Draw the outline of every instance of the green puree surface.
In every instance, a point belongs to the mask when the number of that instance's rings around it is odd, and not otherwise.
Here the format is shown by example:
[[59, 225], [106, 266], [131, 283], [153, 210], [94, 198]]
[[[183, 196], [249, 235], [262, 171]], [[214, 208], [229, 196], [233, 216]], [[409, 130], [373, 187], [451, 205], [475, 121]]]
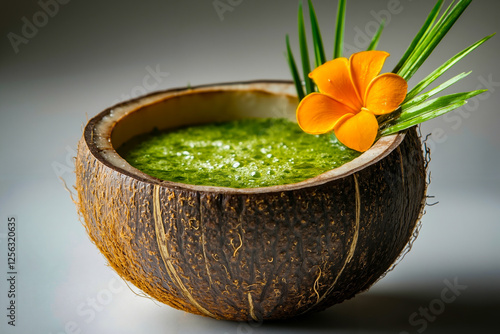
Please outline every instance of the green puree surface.
[[136, 137], [119, 148], [118, 153], [136, 168], [159, 179], [195, 185], [205, 185], [238, 188], [251, 188], [296, 183], [316, 176], [350, 161], [361, 154], [351, 150], [331, 139], [329, 135], [316, 136], [304, 133], [295, 122], [278, 118], [268, 119], [250, 119], [188, 127], [166, 132], [156, 131], [150, 134]]

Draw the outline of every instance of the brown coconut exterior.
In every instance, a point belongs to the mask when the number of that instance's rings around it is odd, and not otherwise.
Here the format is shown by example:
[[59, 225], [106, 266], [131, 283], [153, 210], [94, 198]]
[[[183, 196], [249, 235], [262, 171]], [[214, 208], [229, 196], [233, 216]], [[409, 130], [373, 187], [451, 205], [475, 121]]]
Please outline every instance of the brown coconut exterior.
[[314, 311], [318, 311], [345, 300], [368, 288], [391, 267], [409, 241], [423, 209], [426, 189], [426, 173], [420, 140], [414, 128], [407, 131], [401, 143], [384, 158], [348, 175], [315, 185], [273, 191], [237, 192], [227, 188], [199, 190], [130, 176], [103, 162], [90, 142], [92, 134], [87, 131], [79, 143], [76, 168], [79, 211], [90, 237], [119, 275], [155, 299], [178, 309], [215, 318], [241, 321], [269, 319], [283, 319]]

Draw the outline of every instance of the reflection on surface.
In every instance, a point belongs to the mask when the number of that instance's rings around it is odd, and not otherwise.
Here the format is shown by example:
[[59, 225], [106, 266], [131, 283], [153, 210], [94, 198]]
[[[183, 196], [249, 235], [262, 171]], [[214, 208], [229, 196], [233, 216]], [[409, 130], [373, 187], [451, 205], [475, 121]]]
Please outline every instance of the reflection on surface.
[[[325, 311], [285, 321], [268, 321], [263, 324], [251, 323], [239, 323], [215, 320], [207, 318], [201, 318], [187, 313], [179, 319], [178, 333], [196, 333], [197, 331], [219, 333], [362, 333], [396, 333], [400, 334], [423, 333], [496, 333], [497, 323], [494, 316], [500, 311], [500, 304], [499, 291], [492, 293], [477, 294], [473, 286], [469, 286], [464, 290], [456, 289], [457, 297], [453, 299], [454, 293], [448, 289], [441, 300], [442, 292], [448, 287], [444, 286], [421, 291], [406, 291], [386, 293], [379, 292], [373, 293], [364, 293], [348, 301], [330, 308]], [[453, 279], [448, 280], [453, 284]]]

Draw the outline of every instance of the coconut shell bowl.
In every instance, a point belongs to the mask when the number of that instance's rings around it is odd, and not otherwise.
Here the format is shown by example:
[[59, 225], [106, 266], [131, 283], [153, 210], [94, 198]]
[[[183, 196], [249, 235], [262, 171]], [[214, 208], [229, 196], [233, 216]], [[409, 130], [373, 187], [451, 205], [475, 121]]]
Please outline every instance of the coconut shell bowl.
[[115, 150], [132, 137], [150, 132], [154, 129], [166, 130], [191, 125], [253, 117], [283, 117], [294, 120], [298, 101], [292, 82], [262, 81], [202, 86], [158, 92], [117, 105], [100, 113], [88, 122], [78, 146], [76, 165], [78, 209], [90, 238], [118, 274], [156, 300], [181, 310], [218, 319], [245, 321], [289, 318], [310, 312], [320, 311], [350, 298], [367, 289], [389, 270], [411, 240], [425, 203], [426, 173], [421, 141], [415, 129], [379, 139], [372, 148], [345, 165], [299, 183], [259, 188], [241, 189], [190, 185], [160, 180], [131, 167]]

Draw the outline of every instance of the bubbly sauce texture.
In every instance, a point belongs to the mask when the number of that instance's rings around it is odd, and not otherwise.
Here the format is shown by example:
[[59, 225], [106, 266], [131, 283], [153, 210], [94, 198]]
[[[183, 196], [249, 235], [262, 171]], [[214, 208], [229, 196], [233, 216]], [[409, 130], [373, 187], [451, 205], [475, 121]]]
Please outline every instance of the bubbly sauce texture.
[[327, 135], [316, 136], [304, 133], [297, 124], [286, 119], [271, 118], [267, 119], [248, 119], [236, 121], [193, 126], [166, 132], [157, 131], [150, 134], [139, 136], [124, 144], [118, 149], [118, 153], [134, 167], [143, 172], [159, 179], [195, 185], [204, 185], [237, 188], [253, 188], [295, 183], [314, 177], [331, 169], [336, 168], [358, 157], [360, 153], [349, 149]]

